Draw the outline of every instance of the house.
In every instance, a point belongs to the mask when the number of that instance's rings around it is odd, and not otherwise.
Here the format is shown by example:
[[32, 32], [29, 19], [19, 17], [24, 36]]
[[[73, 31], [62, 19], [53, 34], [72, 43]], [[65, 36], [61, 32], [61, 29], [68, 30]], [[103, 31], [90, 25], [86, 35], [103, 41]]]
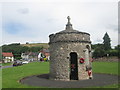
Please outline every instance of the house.
[[50, 54], [48, 49], [44, 49], [39, 52], [26, 52], [21, 54], [21, 56], [23, 60], [34, 61], [40, 60], [42, 58], [47, 58], [45, 59], [49, 60]]
[[23, 53], [22, 52], [21, 57], [23, 60], [28, 60], [29, 56], [29, 54], [27, 53]]
[[22, 53], [21, 56], [23, 60], [34, 61], [38, 60], [38, 54], [40, 53], [34, 52], [24, 52], [26, 53]]
[[12, 53], [7, 52], [3, 52], [2, 55], [2, 57], [3, 63], [7, 63], [12, 62], [14, 61], [14, 57]]
[[38, 56], [38, 59], [45, 57], [46, 58], [49, 60], [50, 56], [50, 53], [48, 49], [45, 49], [41, 50]]

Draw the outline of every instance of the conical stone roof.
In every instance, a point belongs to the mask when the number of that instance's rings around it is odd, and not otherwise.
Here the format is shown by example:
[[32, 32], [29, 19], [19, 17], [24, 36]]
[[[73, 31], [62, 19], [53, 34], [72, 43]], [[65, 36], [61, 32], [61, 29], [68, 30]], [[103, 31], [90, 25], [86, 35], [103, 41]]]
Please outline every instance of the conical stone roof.
[[72, 33], [78, 33], [79, 35], [79, 33], [83, 34], [87, 34], [90, 35], [90, 34], [85, 32], [81, 32], [77, 30], [74, 30], [70, 21], [70, 17], [68, 15], [67, 20], [68, 18], [68, 22], [67, 22], [65, 30], [61, 31], [55, 34], [62, 34], [69, 33], [67, 34]]
[[70, 18], [68, 15], [67, 20], [68, 18], [68, 24], [67, 22], [65, 30], [58, 32], [59, 33], [49, 35], [50, 39], [50, 42], [49, 43], [65, 42], [80, 42], [91, 43], [90, 38], [90, 34], [85, 32], [81, 32], [77, 30], [74, 30], [71, 23], [70, 22]]

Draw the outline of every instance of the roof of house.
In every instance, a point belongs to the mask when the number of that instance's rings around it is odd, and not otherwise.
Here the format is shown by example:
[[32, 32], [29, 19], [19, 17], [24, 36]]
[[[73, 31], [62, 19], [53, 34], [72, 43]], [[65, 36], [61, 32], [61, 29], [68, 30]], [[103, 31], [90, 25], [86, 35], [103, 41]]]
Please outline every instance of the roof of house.
[[13, 54], [12, 53], [4, 52], [1, 54], [5, 57], [13, 57]]

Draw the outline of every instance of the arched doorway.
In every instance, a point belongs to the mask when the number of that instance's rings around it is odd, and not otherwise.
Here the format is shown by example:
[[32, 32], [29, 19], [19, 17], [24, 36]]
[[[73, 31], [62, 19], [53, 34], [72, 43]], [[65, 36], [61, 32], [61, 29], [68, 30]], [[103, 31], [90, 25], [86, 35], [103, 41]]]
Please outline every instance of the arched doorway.
[[77, 57], [77, 53], [73, 52], [71, 52], [70, 55], [70, 80], [78, 80], [78, 66]]

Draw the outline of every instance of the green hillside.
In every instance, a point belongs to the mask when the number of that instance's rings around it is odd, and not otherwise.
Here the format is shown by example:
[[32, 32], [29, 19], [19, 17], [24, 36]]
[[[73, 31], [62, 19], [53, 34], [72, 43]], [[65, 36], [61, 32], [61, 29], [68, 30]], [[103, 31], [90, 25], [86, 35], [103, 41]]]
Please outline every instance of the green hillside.
[[20, 44], [23, 46], [34, 47], [38, 47], [49, 48], [49, 47], [48, 43], [32, 43], [28, 44]]

